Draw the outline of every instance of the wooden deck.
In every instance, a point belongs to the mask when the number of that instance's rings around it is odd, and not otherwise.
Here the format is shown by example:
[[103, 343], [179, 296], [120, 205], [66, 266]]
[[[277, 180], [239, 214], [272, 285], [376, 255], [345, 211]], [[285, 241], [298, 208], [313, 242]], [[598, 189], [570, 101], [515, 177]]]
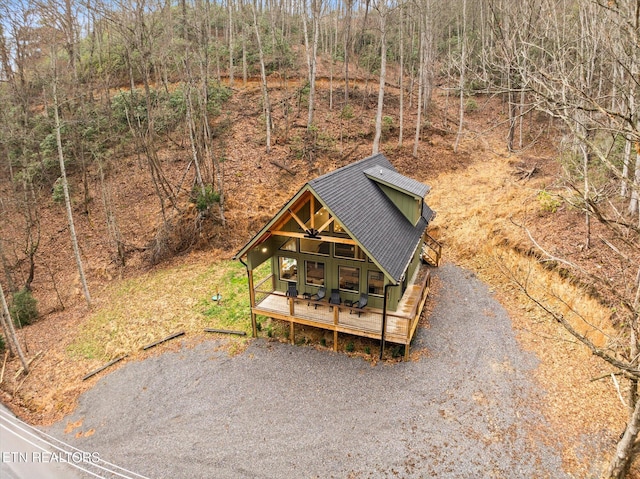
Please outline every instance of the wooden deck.
[[[337, 333], [344, 333], [381, 340], [382, 330], [383, 310], [366, 307], [360, 310], [342, 305], [329, 305], [327, 301], [318, 302], [306, 300], [301, 297], [295, 298], [286, 297], [285, 292], [270, 290], [264, 287], [272, 285], [270, 276], [255, 285], [255, 306], [251, 309], [254, 314], [291, 322], [291, 341], [295, 342], [293, 324], [301, 324], [334, 331], [334, 349], [337, 349]], [[387, 316], [384, 337], [385, 341], [406, 345], [404, 357], [408, 357], [409, 345], [412, 339], [429, 292], [430, 284], [430, 271], [424, 264], [418, 271], [414, 280], [407, 288], [395, 312], [387, 312]]]

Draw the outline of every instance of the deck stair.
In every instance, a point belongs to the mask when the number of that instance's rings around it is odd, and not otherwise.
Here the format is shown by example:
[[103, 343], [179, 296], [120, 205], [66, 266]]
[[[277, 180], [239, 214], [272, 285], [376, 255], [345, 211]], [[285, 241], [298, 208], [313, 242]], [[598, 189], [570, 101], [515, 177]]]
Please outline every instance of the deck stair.
[[421, 257], [422, 261], [428, 264], [433, 266], [438, 267], [441, 259], [442, 253], [442, 244], [426, 232], [425, 232], [423, 237], [424, 243], [422, 250]]

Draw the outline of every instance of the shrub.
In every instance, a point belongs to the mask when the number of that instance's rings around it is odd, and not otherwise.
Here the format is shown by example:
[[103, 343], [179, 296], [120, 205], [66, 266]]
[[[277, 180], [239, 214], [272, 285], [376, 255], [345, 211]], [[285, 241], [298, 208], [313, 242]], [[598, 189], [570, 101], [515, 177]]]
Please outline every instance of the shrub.
[[354, 110], [352, 106], [348, 104], [343, 107], [343, 108], [340, 115], [342, 119], [347, 120], [354, 118]]
[[198, 211], [201, 212], [208, 210], [213, 204], [219, 202], [220, 198], [219, 193], [215, 192], [211, 185], [205, 185], [204, 193], [196, 184], [193, 191], [194, 197], [194, 202]]
[[38, 318], [37, 301], [33, 296], [31, 292], [25, 288], [15, 293], [14, 292], [12, 304], [10, 311], [11, 316], [15, 324], [19, 327], [30, 324]]
[[555, 213], [562, 204], [561, 200], [556, 197], [552, 196], [549, 192], [545, 190], [541, 190], [537, 196], [539, 203], [540, 201], [541, 210], [547, 212]]
[[52, 198], [55, 203], [60, 204], [64, 203], [64, 195], [63, 182], [60, 176], [54, 183], [52, 190]]
[[470, 98], [466, 100], [465, 107], [465, 111], [468, 112], [474, 112], [478, 110], [478, 105], [475, 99], [471, 98]]
[[346, 344], [345, 349], [346, 352], [354, 352], [355, 350], [355, 344], [351, 341]]

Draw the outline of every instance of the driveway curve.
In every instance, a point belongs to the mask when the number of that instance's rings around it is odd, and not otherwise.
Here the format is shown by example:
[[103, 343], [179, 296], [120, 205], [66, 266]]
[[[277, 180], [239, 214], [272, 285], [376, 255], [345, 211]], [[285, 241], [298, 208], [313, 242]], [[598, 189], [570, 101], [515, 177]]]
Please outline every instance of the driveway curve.
[[[216, 340], [126, 365], [106, 377], [81, 397], [77, 411], [49, 429], [51, 433], [85, 451], [98, 451], [101, 457], [151, 478], [393, 478], [446, 477], [564, 478], [558, 444], [541, 434], [545, 421], [537, 406], [544, 394], [531, 379], [538, 360], [518, 346], [508, 314], [492, 296], [490, 290], [471, 273], [449, 263], [434, 271], [442, 284], [429, 320], [430, 327], [418, 329], [413, 348], [428, 351], [418, 361], [375, 365], [340, 353], [261, 340], [253, 340], [245, 352], [232, 358], [219, 349]], [[92, 435], [79, 437], [63, 432], [65, 425], [82, 419], [82, 430], [96, 430]]]

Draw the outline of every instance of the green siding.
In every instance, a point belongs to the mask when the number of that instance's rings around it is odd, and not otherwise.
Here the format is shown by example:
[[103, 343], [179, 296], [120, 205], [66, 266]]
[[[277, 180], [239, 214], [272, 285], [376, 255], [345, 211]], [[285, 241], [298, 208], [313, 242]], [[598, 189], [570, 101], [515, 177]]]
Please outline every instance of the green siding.
[[247, 264], [250, 271], [255, 269], [271, 257], [276, 249], [280, 246], [278, 243], [279, 238], [271, 237], [261, 244], [247, 252]]
[[413, 276], [420, 264], [420, 259], [423, 242], [421, 240], [415, 252], [411, 262], [409, 265], [407, 273], [406, 273], [410, 281], [413, 277]]
[[394, 204], [411, 223], [415, 226], [420, 218], [421, 212], [422, 199], [417, 199], [416, 197], [408, 195], [397, 190], [382, 184], [378, 184], [378, 185]]
[[[331, 289], [339, 288], [339, 266], [347, 266], [359, 268], [359, 287], [361, 292], [367, 292], [367, 279], [369, 270], [380, 271], [375, 264], [367, 260], [359, 261], [333, 257], [333, 245], [331, 247], [332, 256], [325, 256], [295, 252], [283, 251], [279, 250], [275, 252], [271, 262], [271, 269], [275, 276], [276, 289], [280, 291], [286, 291], [288, 287], [288, 282], [280, 279], [279, 272], [279, 257], [295, 258], [297, 262], [298, 272], [296, 284], [299, 296], [306, 292], [312, 294], [318, 292], [319, 286], [310, 285], [306, 284], [306, 275], [305, 260], [323, 262], [325, 266], [325, 285], [328, 299]], [[389, 310], [395, 311], [400, 298], [399, 292], [400, 288], [390, 288], [390, 299], [387, 306]], [[383, 309], [383, 296], [369, 295], [368, 302], [369, 307]], [[340, 290], [341, 301], [359, 299], [360, 293], [352, 293]], [[385, 284], [389, 281], [385, 278]]]

